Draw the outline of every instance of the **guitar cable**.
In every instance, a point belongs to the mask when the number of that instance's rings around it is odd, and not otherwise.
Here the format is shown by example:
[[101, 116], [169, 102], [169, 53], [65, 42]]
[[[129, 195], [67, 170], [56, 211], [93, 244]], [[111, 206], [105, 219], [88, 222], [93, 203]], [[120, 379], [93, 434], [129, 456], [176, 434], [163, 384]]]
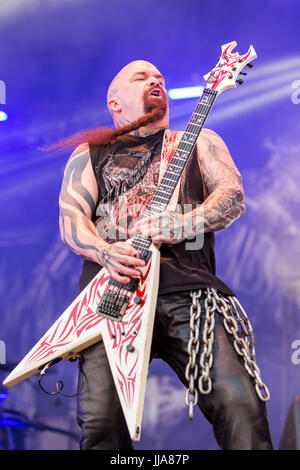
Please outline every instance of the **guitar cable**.
[[[46, 374], [46, 373], [50, 367], [61, 360], [60, 358], [54, 360], [47, 363], [43, 368], [40, 373], [39, 382], [38, 380], [39, 386], [43, 392], [49, 395], [54, 396], [59, 394], [63, 396], [68, 398], [72, 398], [78, 396], [82, 390], [84, 382], [83, 377], [85, 375], [83, 371], [81, 365], [81, 361], [79, 366], [82, 374], [79, 374], [79, 379], [78, 383], [77, 392], [73, 394], [67, 394], [62, 392], [64, 385], [63, 381], [61, 380], [57, 381], [56, 384], [56, 391], [54, 392], [50, 392], [47, 390], [45, 388], [42, 384], [42, 380]], [[79, 358], [75, 357], [71, 359], [68, 360], [72, 362], [73, 362], [77, 360]], [[80, 362], [80, 357], [79, 360]]]

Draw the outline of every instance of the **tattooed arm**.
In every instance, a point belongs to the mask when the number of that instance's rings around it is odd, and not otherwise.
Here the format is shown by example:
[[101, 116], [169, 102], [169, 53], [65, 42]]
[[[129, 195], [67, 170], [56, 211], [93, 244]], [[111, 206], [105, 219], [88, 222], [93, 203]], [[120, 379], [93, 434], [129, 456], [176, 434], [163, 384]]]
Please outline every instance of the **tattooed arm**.
[[113, 278], [124, 283], [131, 281], [127, 276], [120, 276], [119, 272], [131, 276], [141, 274], [137, 270], [128, 266], [143, 266], [144, 262], [138, 258], [139, 252], [127, 243], [123, 242], [119, 242], [111, 244], [99, 237], [95, 226], [91, 219], [95, 209], [98, 198], [98, 186], [91, 163], [88, 144], [82, 144], [74, 150], [66, 166], [63, 179], [59, 200], [60, 216], [59, 221], [62, 240], [77, 254], [106, 267]]
[[224, 142], [215, 132], [205, 129], [201, 133], [197, 143], [197, 150], [199, 165], [203, 180], [205, 201], [200, 206], [186, 214], [167, 211], [143, 219], [135, 225], [131, 233], [141, 233], [145, 236], [150, 238], [158, 245], [164, 242], [169, 244], [176, 243], [204, 232], [217, 231], [224, 229], [245, 212], [244, 194], [241, 175], [236, 167]]
[[216, 133], [205, 128], [200, 135], [197, 144], [198, 159], [204, 186], [205, 202], [186, 217], [191, 223], [194, 233], [198, 233], [201, 228], [204, 232], [221, 230], [227, 227], [245, 212], [245, 201], [241, 175], [236, 167], [224, 142]]

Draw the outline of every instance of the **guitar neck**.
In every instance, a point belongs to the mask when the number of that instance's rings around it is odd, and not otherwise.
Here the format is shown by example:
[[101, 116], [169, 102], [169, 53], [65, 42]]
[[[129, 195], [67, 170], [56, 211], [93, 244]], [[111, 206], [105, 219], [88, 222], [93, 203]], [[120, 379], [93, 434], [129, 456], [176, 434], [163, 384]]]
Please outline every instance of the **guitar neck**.
[[[199, 100], [174, 153], [171, 159], [163, 177], [155, 192], [150, 204], [145, 211], [144, 216], [150, 216], [154, 214], [162, 212], [166, 209], [186, 164], [195, 147], [198, 138], [216, 98], [219, 92], [205, 88]], [[133, 240], [144, 246], [151, 246], [149, 241], [138, 234]]]
[[163, 177], [155, 192], [150, 204], [146, 211], [145, 215], [151, 215], [162, 211], [166, 209], [179, 180], [185, 166], [189, 158], [193, 151], [200, 133], [217, 96], [219, 92], [206, 88], [205, 88], [202, 95], [199, 100], [174, 153]]

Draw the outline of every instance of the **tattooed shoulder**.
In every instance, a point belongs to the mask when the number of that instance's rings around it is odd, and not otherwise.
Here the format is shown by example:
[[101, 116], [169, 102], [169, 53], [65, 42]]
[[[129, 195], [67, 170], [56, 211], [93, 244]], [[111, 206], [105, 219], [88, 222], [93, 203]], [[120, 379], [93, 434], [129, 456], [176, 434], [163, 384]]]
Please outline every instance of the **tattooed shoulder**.
[[208, 129], [203, 129], [199, 137], [197, 144], [197, 148], [199, 164], [205, 186], [208, 193], [209, 194], [218, 187], [242, 188], [242, 177], [233, 160], [225, 143], [217, 133]]
[[90, 157], [90, 153], [89, 144], [87, 143], [83, 143], [76, 147], [70, 156], [66, 165], [65, 170], [66, 171], [70, 165], [76, 161], [77, 166], [78, 165], [83, 164], [84, 160], [86, 162], [89, 157]]
[[89, 145], [87, 144], [81, 144], [72, 153], [67, 163], [64, 174], [59, 201], [61, 212], [70, 210], [71, 207], [78, 210], [84, 214], [90, 217], [94, 210], [98, 195], [98, 188], [90, 158]]

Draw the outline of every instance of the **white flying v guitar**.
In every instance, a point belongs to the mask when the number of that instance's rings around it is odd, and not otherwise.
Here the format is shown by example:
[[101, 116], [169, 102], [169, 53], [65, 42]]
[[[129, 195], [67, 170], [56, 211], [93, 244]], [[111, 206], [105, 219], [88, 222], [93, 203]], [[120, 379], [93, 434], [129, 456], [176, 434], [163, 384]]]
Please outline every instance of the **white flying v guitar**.
[[[3, 383], [7, 386], [12, 386], [39, 372], [44, 373], [47, 368], [62, 359], [73, 359], [80, 351], [103, 339], [112, 373], [132, 441], [140, 440], [142, 418], [154, 319], [156, 307], [159, 278], [160, 256], [159, 250], [149, 240], [137, 234], [130, 242], [141, 251], [141, 256], [146, 262], [145, 267], [139, 269], [141, 274], [140, 278], [131, 278], [130, 284], [121, 284], [112, 279], [105, 267], [100, 271], [10, 374]], [[252, 45], [244, 56], [231, 51], [237, 46], [235, 41], [222, 46], [222, 54], [212, 71], [204, 76], [207, 85], [202, 94], [163, 176], [145, 213], [145, 217], [160, 212], [166, 209], [188, 159], [191, 154], [208, 115], [218, 94], [243, 82], [238, 77], [246, 65], [251, 68], [251, 61], [257, 57]]]

